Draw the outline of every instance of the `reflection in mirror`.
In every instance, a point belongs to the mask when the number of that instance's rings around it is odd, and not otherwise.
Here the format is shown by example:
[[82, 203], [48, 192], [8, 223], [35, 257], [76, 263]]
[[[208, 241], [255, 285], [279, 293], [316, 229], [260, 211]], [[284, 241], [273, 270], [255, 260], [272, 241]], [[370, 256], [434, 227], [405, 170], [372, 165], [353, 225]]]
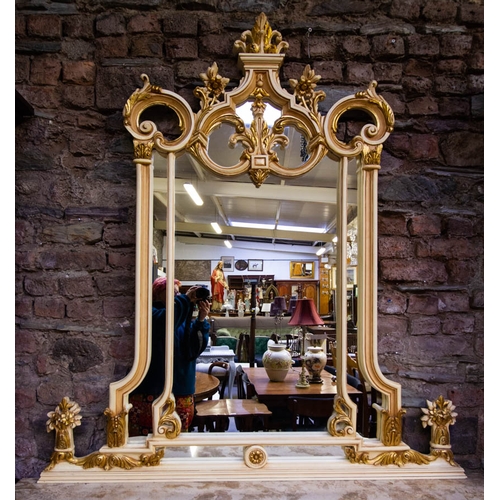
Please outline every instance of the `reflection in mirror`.
[[[321, 271], [334, 269], [336, 265], [337, 196], [336, 191], [339, 164], [326, 156], [316, 168], [304, 175], [286, 180], [271, 176], [257, 189], [247, 174], [230, 177], [220, 177], [207, 170], [188, 154], [176, 158], [175, 181], [175, 278], [181, 281], [183, 290], [196, 283], [210, 288], [210, 276], [220, 259], [231, 263], [225, 269], [225, 278], [231, 285], [224, 298], [224, 307], [211, 313], [211, 345], [198, 361], [197, 371], [201, 379], [208, 371], [211, 361], [229, 361], [233, 371], [230, 385], [223, 394], [215, 393], [208, 396], [210, 400], [260, 397], [273, 411], [274, 418], [255, 417], [255, 423], [241, 425], [241, 419], [231, 417], [219, 425], [196, 419], [192, 431], [212, 430], [226, 432], [263, 430], [293, 430], [293, 412], [286, 397], [268, 399], [258, 384], [270, 382], [260, 362], [271, 336], [278, 333], [276, 318], [261, 310], [271, 291], [273, 298], [285, 290], [286, 311], [279, 323], [279, 340], [295, 357], [288, 375], [290, 387], [294, 389], [300, 370], [300, 352], [289, 339], [297, 339], [297, 328], [287, 326], [291, 316], [291, 298], [313, 297], [317, 310], [327, 321], [324, 331], [312, 327], [307, 345], [316, 345], [315, 336], [327, 337], [329, 341], [321, 343], [328, 357], [325, 373], [325, 387], [335, 381], [335, 370], [330, 345], [335, 346], [335, 304], [330, 274], [323, 284], [320, 279]], [[164, 274], [166, 226], [165, 158], [154, 155], [154, 220], [153, 243], [158, 257], [157, 274]], [[231, 144], [230, 138], [236, 132], [231, 124], [223, 124], [210, 133], [208, 152], [210, 157], [221, 165], [229, 167], [239, 162], [243, 149], [239, 143]], [[293, 127], [286, 127], [284, 132], [289, 139], [284, 148], [277, 149], [280, 164], [289, 169], [304, 163], [307, 147], [303, 135]], [[256, 304], [255, 363], [251, 369], [238, 338], [241, 332], [250, 333], [252, 314], [251, 304], [252, 280], [255, 285]], [[349, 235], [353, 243], [356, 239], [356, 164], [354, 160], [349, 162], [347, 179]], [[325, 430], [327, 418], [301, 419], [300, 429]], [[349, 375], [350, 386], [356, 392], [356, 375]], [[198, 197], [194, 199], [186, 189], [186, 184], [192, 187]], [[356, 253], [354, 245], [350, 261], [356, 266]], [[215, 221], [223, 230], [217, 234], [212, 225]], [[243, 318], [238, 326], [231, 326], [237, 318]], [[361, 397], [354, 396], [355, 403], [361, 404]], [[248, 372], [253, 370], [254, 380], [249, 379]], [[238, 303], [243, 306], [244, 312], [238, 310]], [[256, 394], [255, 381], [261, 393]]]

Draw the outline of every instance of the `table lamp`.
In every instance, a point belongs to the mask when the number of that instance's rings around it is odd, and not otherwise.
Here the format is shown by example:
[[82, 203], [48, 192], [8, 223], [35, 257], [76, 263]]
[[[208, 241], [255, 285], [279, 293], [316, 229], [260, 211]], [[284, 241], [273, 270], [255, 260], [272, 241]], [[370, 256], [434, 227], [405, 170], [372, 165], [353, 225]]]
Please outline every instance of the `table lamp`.
[[275, 320], [276, 334], [279, 338], [281, 335], [281, 324], [283, 317], [284, 313], [287, 309], [285, 297], [279, 296], [276, 297], [271, 305], [271, 316], [275, 316]]
[[309, 381], [307, 380], [305, 364], [304, 360], [305, 348], [306, 326], [323, 325], [324, 321], [318, 315], [316, 308], [312, 299], [304, 298], [297, 300], [295, 309], [289, 322], [289, 326], [300, 326], [302, 330], [302, 335], [301, 354], [302, 366], [300, 375], [296, 385], [297, 388], [305, 388], [309, 387]]

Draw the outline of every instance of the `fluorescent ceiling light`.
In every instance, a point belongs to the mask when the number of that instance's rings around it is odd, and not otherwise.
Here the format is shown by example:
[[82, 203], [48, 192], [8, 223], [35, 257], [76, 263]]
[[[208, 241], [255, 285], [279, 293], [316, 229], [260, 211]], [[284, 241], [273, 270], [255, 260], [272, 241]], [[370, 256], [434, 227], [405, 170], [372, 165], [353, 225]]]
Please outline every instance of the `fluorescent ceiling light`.
[[257, 229], [270, 229], [274, 230], [275, 226], [275, 224], [254, 223], [240, 222], [233, 222], [235, 221], [231, 222], [231, 226], [235, 227], [239, 227]]
[[216, 233], [221, 234], [222, 232], [222, 230], [217, 222], [212, 222], [211, 224], [213, 228]]
[[325, 253], [326, 249], [326, 247], [321, 247], [316, 253], [317, 256], [319, 256]]
[[190, 196], [196, 205], [200, 206], [203, 205], [203, 201], [196, 190], [194, 186], [190, 183], [184, 183], [184, 188], [186, 191]]
[[[244, 121], [245, 125], [249, 126], [254, 119], [251, 106], [252, 106], [252, 102], [248, 101], [243, 105], [236, 108], [236, 112], [239, 117]], [[274, 107], [270, 104], [266, 102], [266, 107], [264, 113], [264, 119], [269, 127], [272, 127], [277, 119], [281, 116], [281, 111]]]
[[336, 236], [334, 236], [332, 240], [332, 242], [336, 244], [338, 241], [338, 237]]
[[229, 240], [225, 240], [224, 243], [226, 246], [226, 247], [230, 249], [231, 247], [232, 249], [232, 245], [230, 241]]
[[277, 229], [279, 230], [283, 230], [299, 232], [321, 233], [324, 233], [324, 228], [317, 228], [307, 227], [293, 226], [277, 225]]

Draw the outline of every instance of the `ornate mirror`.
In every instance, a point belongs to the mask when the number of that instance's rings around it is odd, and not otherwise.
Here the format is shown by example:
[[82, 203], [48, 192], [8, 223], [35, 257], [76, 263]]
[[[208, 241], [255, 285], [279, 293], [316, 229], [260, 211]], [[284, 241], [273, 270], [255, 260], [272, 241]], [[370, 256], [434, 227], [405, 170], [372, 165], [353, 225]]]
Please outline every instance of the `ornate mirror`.
[[[73, 429], [80, 417], [78, 404], [65, 398], [49, 417], [50, 427], [56, 430], [56, 449], [41, 481], [142, 481], [278, 479], [314, 478], [425, 477], [463, 477], [463, 470], [454, 462], [449, 439], [449, 427], [455, 420], [452, 403], [442, 397], [424, 409], [423, 424], [432, 427], [429, 455], [412, 450], [402, 440], [401, 386], [384, 377], [377, 362], [377, 177], [381, 164], [382, 145], [394, 127], [394, 116], [387, 102], [376, 93], [376, 83], [335, 103], [326, 114], [320, 113], [318, 105], [325, 95], [315, 87], [320, 78], [307, 66], [290, 84], [290, 92], [281, 86], [279, 73], [288, 45], [269, 25], [265, 14], [259, 15], [252, 30], [246, 31], [234, 44], [243, 76], [237, 88], [225, 90], [229, 80], [220, 74], [216, 62], [201, 77], [205, 85], [194, 90], [201, 107], [196, 113], [181, 96], [166, 90], [143, 74], [143, 87], [132, 93], [123, 110], [124, 123], [133, 138], [137, 180], [136, 330], [134, 363], [127, 377], [111, 384], [107, 423], [107, 443], [88, 457], [77, 458], [74, 454]], [[148, 370], [151, 356], [151, 271], [155, 258], [153, 220], [158, 202], [165, 213], [165, 274], [175, 276], [175, 231], [209, 232], [212, 208], [195, 228], [182, 215], [181, 185], [194, 179], [200, 189], [220, 204], [218, 214], [224, 213], [224, 203], [254, 203], [261, 222], [273, 222], [277, 206], [270, 213], [264, 201], [278, 203], [278, 190], [287, 190], [303, 202], [304, 210], [315, 210], [314, 200], [327, 199], [335, 213], [317, 211], [318, 219], [336, 223], [325, 233], [314, 237], [319, 246], [331, 244], [334, 233], [338, 237], [335, 289], [337, 393], [325, 430], [313, 432], [258, 432], [182, 433], [172, 390], [173, 311], [174, 281], [167, 280], [167, 324], [164, 392], [152, 403], [153, 433], [143, 437], [129, 437], [130, 393], [138, 386]], [[373, 403], [377, 425], [375, 438], [357, 432], [357, 407], [347, 391], [348, 347], [348, 278], [350, 229], [356, 220], [357, 270], [357, 358], [364, 381], [380, 396]], [[350, 139], [339, 132], [343, 116], [354, 111], [366, 121]], [[230, 221], [220, 218], [227, 234], [231, 234]], [[292, 230], [280, 237], [298, 238]], [[300, 214], [296, 214], [295, 224], [300, 226]], [[301, 272], [314, 272], [310, 265]], [[222, 142], [231, 147], [222, 151]]]

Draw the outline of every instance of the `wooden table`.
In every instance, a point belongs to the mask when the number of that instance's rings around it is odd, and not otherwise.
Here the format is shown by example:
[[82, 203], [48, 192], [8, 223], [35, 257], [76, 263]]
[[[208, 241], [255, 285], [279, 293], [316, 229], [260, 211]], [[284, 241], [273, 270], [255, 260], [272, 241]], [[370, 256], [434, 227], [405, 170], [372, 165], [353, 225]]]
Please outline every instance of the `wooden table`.
[[[332, 379], [332, 375], [323, 369], [321, 376], [323, 384], [312, 384], [307, 388], [297, 388], [295, 385], [299, 378], [301, 368], [296, 367], [289, 371], [283, 382], [274, 382], [270, 381], [265, 369], [261, 367], [256, 368], [243, 368], [250, 381], [254, 386], [259, 399], [263, 403], [268, 404], [268, 401], [273, 402], [278, 398], [287, 398], [291, 396], [330, 397], [337, 395], [337, 384]], [[362, 392], [347, 384], [347, 389], [349, 394], [358, 395]]]
[[200, 372], [196, 372], [195, 393], [194, 395], [195, 403], [203, 400], [204, 399], [208, 398], [217, 392], [219, 387], [220, 382], [218, 378], [214, 376], [207, 373]]
[[[270, 381], [265, 369], [261, 367], [256, 368], [244, 368], [244, 370], [255, 389], [259, 402], [264, 403], [273, 413], [270, 424], [274, 428], [284, 428], [290, 425], [291, 419], [291, 415], [288, 409], [288, 398], [291, 396], [297, 396], [317, 398], [333, 398], [337, 393], [337, 384], [332, 379], [332, 374], [323, 370], [321, 376], [323, 384], [312, 384], [307, 388], [297, 388], [295, 385], [299, 378], [301, 368], [295, 367], [290, 370], [283, 382], [274, 382]], [[347, 392], [355, 399], [359, 398], [362, 393], [357, 389], [347, 384]]]
[[232, 399], [232, 390], [236, 372], [236, 368], [234, 360], [235, 355], [234, 351], [228, 348], [228, 346], [214, 346], [202, 352], [196, 361], [197, 365], [196, 370], [205, 371], [200, 369], [200, 365], [207, 365], [207, 371], [210, 364], [217, 361], [223, 361], [229, 363], [229, 378], [227, 388], [228, 397]]

